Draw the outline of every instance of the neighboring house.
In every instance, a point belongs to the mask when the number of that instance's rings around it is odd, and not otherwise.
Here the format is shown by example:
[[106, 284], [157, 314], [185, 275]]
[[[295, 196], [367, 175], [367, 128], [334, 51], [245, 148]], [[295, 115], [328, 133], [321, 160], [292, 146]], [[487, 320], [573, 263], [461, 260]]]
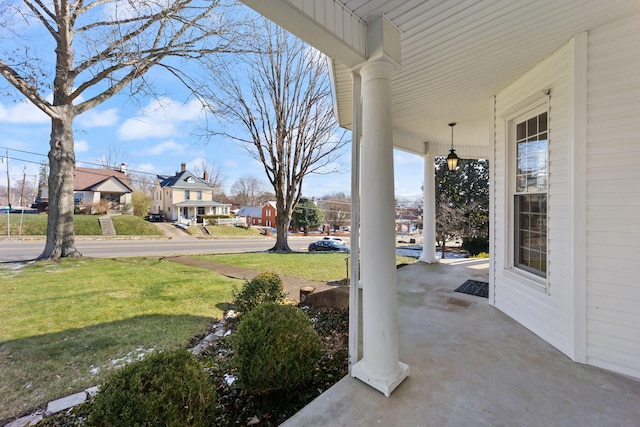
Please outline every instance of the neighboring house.
[[164, 215], [169, 220], [175, 221], [182, 220], [193, 220], [199, 215], [229, 215], [231, 205], [217, 202], [213, 200], [213, 191], [207, 181], [208, 177], [206, 171], [202, 178], [198, 177], [186, 170], [186, 164], [182, 162], [180, 171], [172, 176], [157, 175], [152, 193], [152, 201], [151, 212]]
[[275, 221], [276, 213], [276, 203], [271, 201], [264, 203], [261, 207], [244, 206], [239, 209], [236, 215], [240, 217], [246, 218], [246, 223], [249, 225], [254, 225], [270, 227], [275, 227], [276, 223]]
[[245, 218], [247, 225], [255, 225], [262, 226], [262, 211], [261, 207], [257, 206], [243, 206], [236, 212], [236, 216]]
[[[522, 324], [573, 360], [640, 378], [640, 249], [638, 213], [640, 182], [640, 1], [541, 0], [529, 2], [466, 0], [451, 2], [411, 2], [407, 0], [377, 0], [347, 1], [241, 0], [248, 5], [330, 56], [336, 116], [341, 126], [352, 128], [354, 186], [355, 205], [360, 207], [359, 220], [362, 247], [352, 251], [352, 262], [360, 262], [360, 286], [351, 286], [351, 307], [350, 342], [351, 374], [388, 395], [408, 374], [408, 367], [399, 360], [396, 276], [395, 269], [393, 248], [394, 196], [393, 148], [423, 157], [425, 174], [416, 178], [416, 187], [424, 183], [424, 242], [435, 242], [434, 156], [446, 156], [452, 148], [463, 158], [482, 158], [490, 160], [490, 303]], [[426, 245], [420, 261], [437, 262], [434, 246]]]
[[103, 168], [90, 168], [76, 167], [74, 178], [74, 205], [85, 208], [90, 212], [95, 210], [96, 203], [104, 202], [108, 203], [108, 210], [122, 211], [126, 208], [130, 208], [131, 204], [131, 194], [133, 190], [130, 185], [130, 181], [126, 173], [126, 169], [123, 163], [118, 170]]

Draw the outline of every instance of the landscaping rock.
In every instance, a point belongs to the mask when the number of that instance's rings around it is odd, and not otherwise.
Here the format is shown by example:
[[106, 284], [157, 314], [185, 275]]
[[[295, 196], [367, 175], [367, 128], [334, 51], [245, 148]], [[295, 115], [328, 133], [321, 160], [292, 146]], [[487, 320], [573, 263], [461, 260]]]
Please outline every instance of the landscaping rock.
[[22, 427], [33, 426], [37, 424], [44, 419], [41, 414], [34, 414], [17, 419], [10, 423], [5, 425], [5, 427]]
[[78, 405], [85, 402], [87, 398], [87, 393], [83, 391], [51, 402], [47, 406], [47, 410], [45, 411], [45, 415], [48, 416], [70, 408]]

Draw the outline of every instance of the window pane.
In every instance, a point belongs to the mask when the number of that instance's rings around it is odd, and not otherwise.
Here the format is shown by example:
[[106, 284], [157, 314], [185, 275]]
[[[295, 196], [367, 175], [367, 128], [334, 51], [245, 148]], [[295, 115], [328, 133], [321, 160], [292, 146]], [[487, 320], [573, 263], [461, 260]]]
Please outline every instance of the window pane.
[[519, 141], [527, 137], [526, 130], [526, 122], [521, 122], [523, 123], [518, 124], [516, 128], [516, 137], [517, 141]]
[[515, 214], [516, 240], [516, 258], [513, 263], [519, 267], [536, 274], [545, 277], [546, 275], [547, 224], [546, 207], [546, 200], [547, 196], [543, 194], [536, 194], [534, 195], [516, 195], [514, 203], [516, 210]]
[[537, 127], [538, 121], [538, 119], [539, 118], [535, 117], [530, 119], [527, 122], [527, 136], [536, 135], [538, 132], [538, 125]]
[[538, 116], [539, 120], [539, 132], [546, 132], [547, 130], [547, 121], [548, 113], [546, 112]]

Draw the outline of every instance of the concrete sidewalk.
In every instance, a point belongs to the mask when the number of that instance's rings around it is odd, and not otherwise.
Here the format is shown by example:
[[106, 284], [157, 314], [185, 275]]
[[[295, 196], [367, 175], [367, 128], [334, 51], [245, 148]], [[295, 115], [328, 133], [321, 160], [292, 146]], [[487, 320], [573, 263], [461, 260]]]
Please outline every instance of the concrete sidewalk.
[[388, 397], [348, 375], [287, 421], [283, 426], [461, 426], [581, 426], [640, 426], [640, 381], [600, 369], [575, 363], [532, 333], [487, 303], [487, 299], [454, 292], [455, 288], [468, 279], [488, 281], [487, 263], [481, 261], [454, 260], [432, 265], [417, 263], [398, 270], [400, 347], [400, 359], [411, 367], [410, 376]]

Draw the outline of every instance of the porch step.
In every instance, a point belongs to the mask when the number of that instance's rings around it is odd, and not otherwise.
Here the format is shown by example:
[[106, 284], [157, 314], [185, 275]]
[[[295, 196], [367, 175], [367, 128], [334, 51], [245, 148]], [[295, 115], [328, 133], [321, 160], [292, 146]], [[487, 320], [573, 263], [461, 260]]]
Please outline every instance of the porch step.
[[116, 236], [116, 232], [112, 221], [110, 217], [108, 216], [102, 216], [98, 218], [102, 232], [103, 235], [108, 236]]

